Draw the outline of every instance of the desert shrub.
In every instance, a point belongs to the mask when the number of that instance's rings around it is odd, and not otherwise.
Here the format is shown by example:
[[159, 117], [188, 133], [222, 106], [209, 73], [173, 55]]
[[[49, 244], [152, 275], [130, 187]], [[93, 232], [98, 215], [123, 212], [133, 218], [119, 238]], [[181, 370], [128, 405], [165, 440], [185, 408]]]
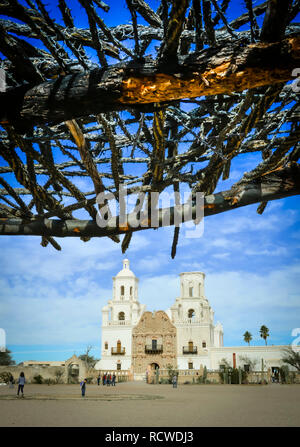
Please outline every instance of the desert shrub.
[[176, 375], [178, 380], [178, 375], [179, 375], [178, 371], [175, 369], [174, 368], [171, 364], [169, 364], [165, 367], [167, 367], [168, 373], [168, 380], [169, 382], [167, 383], [171, 384], [173, 379], [173, 376]]
[[64, 373], [64, 372], [60, 370], [57, 370], [55, 371], [56, 383], [62, 383], [62, 377]]
[[118, 383], [125, 382], [127, 381], [127, 377], [123, 375], [119, 375], [121, 376], [117, 376], [117, 381]]
[[289, 383], [289, 370], [288, 365], [283, 365], [279, 370], [281, 379], [281, 383]]
[[6, 371], [4, 371], [0, 373], [0, 383], [8, 383], [11, 375], [12, 374]]
[[[219, 374], [220, 379], [221, 383], [239, 384], [239, 369], [237, 368], [230, 368], [229, 371], [226, 367], [225, 371], [220, 371]], [[243, 370], [241, 370], [241, 382], [242, 384], [247, 382], [247, 372]]]
[[219, 371], [220, 382], [223, 384], [225, 383], [225, 373], [223, 371]]
[[41, 375], [37, 375], [33, 377], [33, 382], [36, 384], [42, 384], [44, 381], [43, 377]]
[[[239, 384], [239, 369], [237, 368], [232, 368], [231, 373], [231, 384]], [[247, 378], [247, 372], [243, 370], [241, 370], [241, 382], [245, 381]]]
[[294, 371], [290, 373], [290, 380], [292, 384], [296, 383], [296, 374]]

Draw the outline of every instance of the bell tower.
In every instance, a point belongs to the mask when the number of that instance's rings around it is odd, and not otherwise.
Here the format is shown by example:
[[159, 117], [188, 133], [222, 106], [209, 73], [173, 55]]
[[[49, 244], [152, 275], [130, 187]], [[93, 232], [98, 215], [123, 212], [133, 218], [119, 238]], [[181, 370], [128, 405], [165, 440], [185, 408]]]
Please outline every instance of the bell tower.
[[132, 329], [138, 322], [146, 306], [139, 303], [138, 298], [138, 279], [130, 269], [130, 264], [128, 259], [123, 259], [123, 269], [113, 278], [113, 288], [112, 297], [102, 309], [102, 324], [101, 359], [95, 366], [96, 369], [110, 370], [108, 369], [130, 369], [132, 362], [131, 356], [132, 352]]
[[138, 300], [138, 279], [130, 269], [130, 263], [128, 259], [123, 259], [123, 268], [113, 279], [113, 302], [132, 302]]

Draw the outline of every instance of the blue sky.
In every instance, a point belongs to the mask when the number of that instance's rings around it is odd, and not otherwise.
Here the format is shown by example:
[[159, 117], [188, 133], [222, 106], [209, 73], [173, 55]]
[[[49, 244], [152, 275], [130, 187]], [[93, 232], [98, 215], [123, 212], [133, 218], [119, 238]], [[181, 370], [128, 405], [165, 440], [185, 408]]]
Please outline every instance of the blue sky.
[[[187, 238], [187, 225], [182, 229], [176, 256], [172, 261], [170, 254], [173, 234], [173, 228], [164, 228], [136, 233], [126, 254], [122, 255], [120, 244], [116, 244], [108, 239], [93, 239], [86, 243], [76, 239], [57, 239], [62, 247], [62, 252], [55, 251], [52, 246], [40, 247], [40, 237], [0, 237], [0, 328], [5, 329], [7, 347], [12, 350], [14, 359], [17, 363], [24, 360], [65, 360], [75, 353], [82, 354], [87, 346], [93, 346], [92, 353], [96, 358], [100, 358], [101, 326], [101, 309], [112, 296], [112, 278], [122, 267], [122, 259], [129, 258], [132, 269], [139, 279], [139, 302], [146, 304], [148, 310], [166, 310], [179, 294], [179, 273], [185, 271], [203, 271], [206, 275], [206, 295], [215, 313], [215, 322], [220, 321], [224, 326], [224, 346], [235, 346], [244, 345], [242, 334], [247, 330], [253, 334], [252, 344], [259, 345], [265, 344], [259, 335], [259, 328], [264, 323], [270, 330], [269, 344], [290, 344], [293, 340], [292, 329], [300, 327], [300, 292], [299, 288], [300, 266], [300, 224], [300, 197], [292, 197], [269, 203], [263, 215], [258, 215], [254, 205], [204, 219], [204, 232], [201, 237]], [[219, 184], [217, 190], [228, 189], [242, 174], [255, 166], [259, 160], [260, 154], [248, 154], [233, 161], [230, 180]], [[122, 2], [107, 2], [111, 7], [111, 13], [101, 15], [109, 26], [129, 22], [130, 18]], [[78, 25], [85, 26], [86, 21], [81, 9], [77, 7], [75, 16]], [[236, 17], [242, 9], [242, 2], [233, 2], [232, 18]], [[85, 190], [93, 189], [87, 179], [76, 182]], [[152, 1], [151, 5], [156, 9], [158, 2]], [[50, 13], [53, 2], [48, 1]]]

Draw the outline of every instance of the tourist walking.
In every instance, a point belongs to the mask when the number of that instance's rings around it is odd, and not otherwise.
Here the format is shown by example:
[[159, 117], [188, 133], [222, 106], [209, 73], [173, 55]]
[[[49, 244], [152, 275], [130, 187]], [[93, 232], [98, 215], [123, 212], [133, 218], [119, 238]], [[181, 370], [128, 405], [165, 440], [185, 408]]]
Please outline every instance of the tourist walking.
[[116, 376], [117, 375], [113, 374], [112, 379], [112, 386], [115, 386], [116, 380]]
[[10, 389], [14, 388], [14, 379], [12, 375], [13, 374], [10, 374], [9, 381], [9, 388], [12, 388]]
[[101, 377], [100, 373], [97, 378], [97, 382], [98, 386], [100, 385]]
[[103, 377], [103, 385], [107, 384], [106, 383], [106, 374], [104, 374]]
[[80, 382], [82, 397], [86, 396], [85, 395], [86, 390], [86, 386], [87, 380], [85, 379], [81, 382]]
[[22, 394], [22, 397], [24, 397], [24, 393], [25, 377], [24, 372], [21, 372], [18, 380], [18, 389], [17, 394], [19, 397], [20, 390]]
[[173, 388], [177, 388], [177, 376], [178, 375], [174, 374], [172, 379], [173, 387]]
[[107, 375], [107, 386], [110, 386], [111, 382], [111, 375]]

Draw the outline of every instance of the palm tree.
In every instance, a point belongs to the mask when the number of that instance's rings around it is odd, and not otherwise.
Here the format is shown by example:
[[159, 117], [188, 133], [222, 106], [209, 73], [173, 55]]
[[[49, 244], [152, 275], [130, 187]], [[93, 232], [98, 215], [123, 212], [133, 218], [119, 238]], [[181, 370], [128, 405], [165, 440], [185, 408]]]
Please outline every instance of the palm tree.
[[247, 344], [248, 342], [249, 347], [250, 346], [250, 342], [252, 339], [252, 334], [250, 332], [247, 331], [243, 334], [244, 340]]
[[265, 341], [266, 346], [267, 344], [267, 338], [269, 335], [269, 329], [264, 325], [262, 325], [260, 329], [260, 335]]

